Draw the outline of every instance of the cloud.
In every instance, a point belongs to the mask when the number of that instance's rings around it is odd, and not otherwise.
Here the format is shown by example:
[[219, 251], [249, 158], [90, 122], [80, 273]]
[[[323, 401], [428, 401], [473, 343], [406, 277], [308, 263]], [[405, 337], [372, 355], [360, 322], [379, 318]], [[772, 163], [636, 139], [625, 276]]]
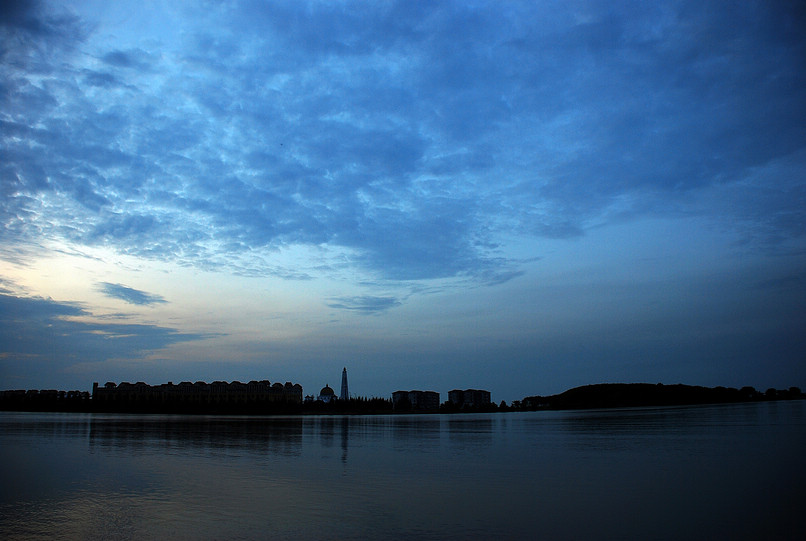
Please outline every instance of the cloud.
[[[99, 363], [113, 359], [141, 359], [149, 353], [176, 343], [204, 339], [206, 335], [180, 332], [165, 326], [101, 321], [92, 321], [92, 314], [78, 303], [62, 302], [42, 298], [22, 297], [0, 294], [0, 357], [3, 385], [13, 385], [17, 388], [39, 388], [45, 374], [49, 375], [48, 385], [63, 386], [76, 375], [68, 375], [75, 366]], [[90, 379], [84, 383], [75, 382], [87, 389]], [[103, 374], [93, 374], [97, 378], [109, 377]]]
[[[481, 282], [517, 275], [518, 262], [498, 249], [510, 234], [537, 240], [578, 237], [607, 222], [635, 218], [647, 213], [712, 212], [690, 202], [718, 185], [730, 190], [751, 172], [794, 155], [794, 168], [804, 168], [802, 149], [806, 148], [805, 41], [796, 28], [803, 14], [782, 4], [748, 3], [716, 10], [690, 2], [657, 5], [636, 4], [548, 6], [528, 3], [470, 9], [459, 4], [354, 6], [254, 5], [184, 14], [188, 30], [169, 42], [111, 43], [87, 21], [48, 12], [46, 4], [17, 3], [4, 24], [25, 38], [25, 53], [4, 44], [4, 54], [20, 56], [0, 69], [5, 92], [2, 144], [3, 196], [0, 217], [4, 235], [18, 242], [44, 239], [114, 247], [122, 253], [206, 268], [223, 266], [242, 275], [274, 272], [259, 260], [267, 253], [298, 245], [343, 248], [352, 264], [380, 278], [399, 281], [474, 277]], [[755, 229], [782, 199], [770, 192], [760, 208], [738, 196], [718, 217], [731, 227]], [[771, 223], [770, 239], [802, 236], [802, 207]]]
[[47, 56], [55, 52], [63, 52], [87, 37], [87, 32], [78, 17], [66, 12], [52, 12], [52, 6], [36, 0], [10, 0], [2, 3], [0, 7], [0, 43], [0, 66], [11, 67], [25, 67], [44, 74], [52, 73], [52, 68], [47, 60]]
[[372, 314], [385, 311], [391, 308], [401, 305], [401, 301], [394, 297], [364, 296], [351, 296], [349, 297], [339, 297], [331, 298], [326, 305], [329, 307], [368, 314]]
[[143, 305], [149, 305], [168, 302], [162, 296], [151, 294], [119, 284], [115, 284], [103, 282], [98, 285], [98, 289], [108, 296], [122, 300], [130, 304]]
[[153, 61], [150, 54], [140, 49], [135, 49], [126, 51], [118, 50], [109, 51], [101, 57], [101, 61], [106, 64], [118, 68], [136, 68], [140, 70], [147, 69]]

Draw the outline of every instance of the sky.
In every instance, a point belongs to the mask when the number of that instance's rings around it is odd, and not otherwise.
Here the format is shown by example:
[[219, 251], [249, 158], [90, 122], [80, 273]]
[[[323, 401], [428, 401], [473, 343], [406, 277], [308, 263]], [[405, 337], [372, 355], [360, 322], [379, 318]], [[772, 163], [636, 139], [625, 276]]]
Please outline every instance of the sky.
[[326, 384], [337, 389], [346, 366], [352, 395], [389, 397], [394, 390], [419, 390], [487, 389], [495, 402], [556, 393], [578, 385], [609, 382], [806, 388], [806, 10], [800, 2], [400, 1], [138, 2], [13, 0], [0, 3], [0, 389], [90, 389], [93, 382], [292, 381], [313, 395]]

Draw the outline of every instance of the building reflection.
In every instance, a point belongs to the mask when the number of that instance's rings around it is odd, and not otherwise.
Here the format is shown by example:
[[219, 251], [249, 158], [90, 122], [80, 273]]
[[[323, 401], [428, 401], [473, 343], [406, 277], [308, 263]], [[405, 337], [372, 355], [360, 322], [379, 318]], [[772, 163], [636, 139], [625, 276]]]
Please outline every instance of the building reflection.
[[20, 433], [57, 438], [87, 438], [90, 428], [91, 414], [28, 413], [10, 413], [6, 412], [0, 421], [0, 433], [9, 436]]
[[304, 424], [306, 433], [309, 433], [318, 438], [320, 445], [324, 448], [330, 448], [334, 447], [336, 438], [338, 435], [341, 449], [341, 456], [340, 458], [343, 463], [347, 462], [350, 438], [355, 436], [351, 432], [355, 430], [361, 423], [361, 419], [348, 416], [318, 416], [306, 418]]
[[173, 450], [205, 448], [215, 450], [242, 449], [254, 452], [293, 456], [301, 454], [303, 426], [301, 417], [252, 418], [243, 417], [139, 416], [130, 417], [112, 416], [100, 416], [90, 419], [89, 442], [91, 449], [166, 449]]
[[493, 444], [494, 440], [493, 434], [495, 427], [492, 419], [487, 416], [479, 417], [472, 415], [457, 415], [450, 418], [447, 423], [448, 427], [448, 436], [450, 447], [454, 452], [475, 451], [489, 447]]
[[[348, 444], [350, 433], [350, 417], [343, 417], [341, 424], [341, 443], [342, 453], [341, 460], [344, 465], [347, 462], [348, 450], [349, 445]], [[346, 368], [345, 370], [345, 376], [343, 384], [343, 389], [346, 389]]]
[[400, 416], [395, 418], [391, 426], [391, 430], [394, 449], [398, 451], [408, 452], [414, 450], [428, 452], [436, 451], [440, 446], [442, 422], [439, 416], [423, 415], [412, 415], [410, 416]]

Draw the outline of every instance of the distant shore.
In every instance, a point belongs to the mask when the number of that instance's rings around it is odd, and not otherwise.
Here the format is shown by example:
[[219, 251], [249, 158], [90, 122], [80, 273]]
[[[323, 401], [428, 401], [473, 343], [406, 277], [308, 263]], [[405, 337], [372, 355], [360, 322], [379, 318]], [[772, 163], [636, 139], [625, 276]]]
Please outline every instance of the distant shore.
[[717, 387], [712, 388], [679, 384], [672, 385], [640, 383], [608, 383], [589, 385], [573, 388], [557, 395], [545, 396], [532, 396], [524, 398], [520, 405], [520, 409], [530, 410], [547, 409], [557, 410], [564, 409], [586, 409], [632, 407], [718, 404], [780, 400], [803, 399], [804, 395], [798, 387], [791, 387], [785, 390], [768, 389], [763, 393], [752, 387], [735, 388]]
[[230, 404], [206, 405], [174, 403], [152, 403], [112, 406], [95, 402], [87, 391], [0, 391], [0, 411], [114, 413], [239, 415], [363, 415], [414, 413], [464, 413], [643, 407], [654, 406], [699, 405], [802, 399], [806, 398], [799, 388], [793, 387], [783, 390], [771, 389], [761, 392], [751, 387], [736, 388], [691, 386], [682, 384], [604, 383], [573, 388], [556, 395], [544, 396], [529, 396], [508, 405], [503, 401], [499, 404], [493, 403], [480, 408], [459, 408], [448, 402], [441, 404], [438, 410], [419, 411], [408, 409], [395, 409], [391, 400], [382, 398], [354, 398], [346, 401], [269, 404]]

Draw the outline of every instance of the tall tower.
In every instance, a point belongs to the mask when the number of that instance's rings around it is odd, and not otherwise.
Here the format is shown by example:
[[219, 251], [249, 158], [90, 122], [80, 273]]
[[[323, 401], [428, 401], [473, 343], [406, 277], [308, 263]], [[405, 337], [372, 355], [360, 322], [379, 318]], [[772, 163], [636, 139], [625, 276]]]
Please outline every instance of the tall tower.
[[346, 366], [343, 370], [342, 377], [340, 397], [340, 400], [346, 401], [349, 398], [348, 385]]

